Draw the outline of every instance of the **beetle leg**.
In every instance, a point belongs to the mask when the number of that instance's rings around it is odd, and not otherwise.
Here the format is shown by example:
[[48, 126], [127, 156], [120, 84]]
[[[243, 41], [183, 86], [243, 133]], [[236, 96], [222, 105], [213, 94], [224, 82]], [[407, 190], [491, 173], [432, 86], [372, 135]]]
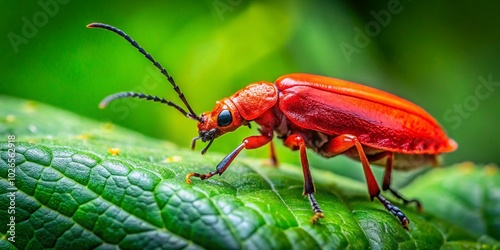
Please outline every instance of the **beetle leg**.
[[[351, 148], [355, 145], [362, 164], [371, 200], [376, 198], [383, 204], [385, 208], [399, 219], [402, 225], [406, 229], [408, 229], [409, 219], [405, 215], [398, 207], [394, 206], [384, 197], [380, 193], [380, 189], [372, 172], [369, 163], [368, 159], [363, 149], [361, 144], [358, 140], [356, 136], [348, 134], [342, 134], [332, 139], [324, 146], [320, 149], [329, 154], [334, 155], [340, 154]], [[391, 169], [392, 167], [392, 159], [391, 161]], [[389, 174], [389, 180], [390, 178], [390, 172]]]
[[356, 136], [348, 134], [342, 134], [332, 139], [325, 145], [320, 149], [323, 151], [331, 155], [335, 155], [343, 153], [354, 146], [356, 147], [362, 164], [369, 191], [370, 197], [372, 200], [380, 194], [380, 190], [372, 171], [369, 165], [368, 160], [362, 148], [361, 144], [358, 140]]
[[385, 157], [387, 157], [386, 163], [385, 164], [385, 168], [383, 181], [382, 186], [382, 190], [385, 191], [389, 190], [394, 196], [403, 201], [403, 204], [406, 205], [410, 203], [415, 203], [418, 211], [422, 212], [423, 209], [421, 204], [417, 199], [413, 199], [409, 200], [405, 198], [394, 189], [391, 186], [391, 178], [393, 166], [394, 153], [387, 151], [370, 156], [368, 161], [376, 161], [381, 159]]
[[278, 161], [276, 154], [275, 147], [273, 142], [271, 139], [270, 144], [270, 162], [272, 166], [277, 167], [278, 167], [279, 164]]
[[244, 139], [242, 143], [223, 159], [217, 166], [215, 171], [212, 171], [206, 174], [201, 174], [192, 172], [187, 175], [185, 179], [188, 184], [192, 184], [190, 178], [194, 176], [199, 178], [203, 180], [211, 177], [217, 174], [221, 176], [231, 163], [242, 150], [243, 148], [248, 149], [253, 149], [261, 147], [268, 143], [272, 140], [273, 135], [273, 131], [269, 129], [261, 129], [261, 135], [257, 136], [251, 136]]
[[316, 223], [319, 219], [324, 217], [324, 214], [315, 198], [314, 199], [315, 188], [312, 177], [310, 172], [309, 165], [306, 152], [306, 145], [301, 135], [296, 134], [292, 134], [286, 139], [284, 143], [287, 147], [294, 148], [298, 148], [300, 151], [300, 158], [301, 160], [304, 179], [304, 188], [303, 195], [307, 195], [314, 213], [313, 217], [311, 219], [312, 224]]
[[[270, 165], [274, 167], [278, 167], [278, 162], [274, 145], [273, 141], [271, 140], [269, 143], [270, 156], [269, 161], [263, 164], [267, 166]], [[263, 128], [258, 128], [259, 132], [264, 135], [266, 134], [266, 130]]]
[[242, 143], [222, 160], [217, 166], [215, 171], [212, 171], [206, 174], [201, 174], [192, 172], [187, 175], [185, 179], [188, 184], [192, 184], [190, 178], [194, 176], [199, 178], [202, 180], [207, 179], [217, 174], [221, 175], [227, 168], [230, 164], [241, 151], [245, 146], [245, 143]]

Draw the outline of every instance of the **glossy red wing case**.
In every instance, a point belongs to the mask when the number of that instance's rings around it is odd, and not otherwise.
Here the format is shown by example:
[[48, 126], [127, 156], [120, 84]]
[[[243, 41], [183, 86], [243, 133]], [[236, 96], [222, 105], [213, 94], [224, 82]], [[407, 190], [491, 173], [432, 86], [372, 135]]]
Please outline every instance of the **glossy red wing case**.
[[399, 153], [412, 154], [435, 154], [453, 151], [457, 146], [453, 140], [449, 139], [437, 121], [424, 110], [415, 104], [389, 93], [359, 84], [333, 78], [306, 74], [289, 74], [278, 79], [275, 84], [280, 92], [279, 99], [279, 108], [291, 122], [300, 127], [321, 132], [329, 135], [350, 134], [355, 135], [362, 144], [370, 147]]

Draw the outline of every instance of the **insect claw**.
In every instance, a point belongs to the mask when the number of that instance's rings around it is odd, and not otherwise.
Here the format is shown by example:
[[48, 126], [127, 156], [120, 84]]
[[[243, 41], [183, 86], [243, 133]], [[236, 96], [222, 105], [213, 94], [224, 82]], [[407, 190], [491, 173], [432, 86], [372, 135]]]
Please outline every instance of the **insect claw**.
[[315, 196], [311, 193], [307, 194], [304, 194], [308, 196], [311, 206], [314, 212], [314, 214], [311, 219], [311, 223], [314, 224], [319, 220], [319, 219], [324, 218], [324, 214], [318, 203], [314, 197]]
[[319, 219], [324, 218], [324, 216], [323, 212], [314, 212], [316, 213], [312, 216], [311, 220], [311, 224], [315, 224]]
[[408, 223], [409, 225], [410, 221], [406, 215], [396, 206], [392, 205], [388, 200], [381, 195], [379, 194], [380, 195], [376, 196], [381, 203], [383, 204], [387, 211], [388, 211], [398, 218], [400, 221], [402, 226], [407, 230], [409, 230], [408, 227]]
[[188, 173], [185, 178], [186, 183], [188, 184], [192, 184], [192, 182], [190, 178], [194, 176], [195, 176], [199, 175], [196, 173], [190, 172], [192, 173]]
[[194, 176], [200, 178], [202, 180], [204, 180], [210, 178], [216, 174], [218, 174], [220, 175], [221, 173], [217, 171], [213, 171], [206, 174], [201, 174], [192, 172], [187, 174], [185, 178], [186, 183], [191, 184], [192, 184], [192, 182], [190, 178]]

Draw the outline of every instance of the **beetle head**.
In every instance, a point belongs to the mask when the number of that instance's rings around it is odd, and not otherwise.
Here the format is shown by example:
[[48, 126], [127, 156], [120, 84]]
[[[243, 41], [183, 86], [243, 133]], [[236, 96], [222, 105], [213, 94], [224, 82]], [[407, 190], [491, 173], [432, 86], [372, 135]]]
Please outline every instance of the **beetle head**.
[[201, 118], [198, 124], [198, 128], [199, 136], [193, 138], [191, 145], [192, 149], [194, 149], [196, 140], [200, 140], [204, 142], [208, 141], [208, 145], [200, 152], [203, 154], [206, 152], [214, 140], [220, 136], [226, 133], [231, 132], [243, 125], [249, 125], [248, 121], [244, 120], [239, 113], [233, 102], [228, 98], [216, 102], [216, 104], [212, 111], [202, 113], [200, 117]]

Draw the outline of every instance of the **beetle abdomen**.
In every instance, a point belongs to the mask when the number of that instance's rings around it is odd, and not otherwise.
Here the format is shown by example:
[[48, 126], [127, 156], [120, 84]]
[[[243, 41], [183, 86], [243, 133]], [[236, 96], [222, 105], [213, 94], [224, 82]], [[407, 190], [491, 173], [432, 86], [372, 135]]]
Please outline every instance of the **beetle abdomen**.
[[318, 131], [329, 135], [350, 134], [355, 135], [362, 144], [373, 148], [408, 154], [437, 154], [456, 150], [456, 144], [453, 140], [449, 139], [437, 121], [417, 105], [398, 97], [385, 92], [361, 85], [332, 78], [299, 74], [293, 74], [282, 77], [275, 82], [280, 93], [279, 98], [279, 108], [291, 122], [303, 128]]

